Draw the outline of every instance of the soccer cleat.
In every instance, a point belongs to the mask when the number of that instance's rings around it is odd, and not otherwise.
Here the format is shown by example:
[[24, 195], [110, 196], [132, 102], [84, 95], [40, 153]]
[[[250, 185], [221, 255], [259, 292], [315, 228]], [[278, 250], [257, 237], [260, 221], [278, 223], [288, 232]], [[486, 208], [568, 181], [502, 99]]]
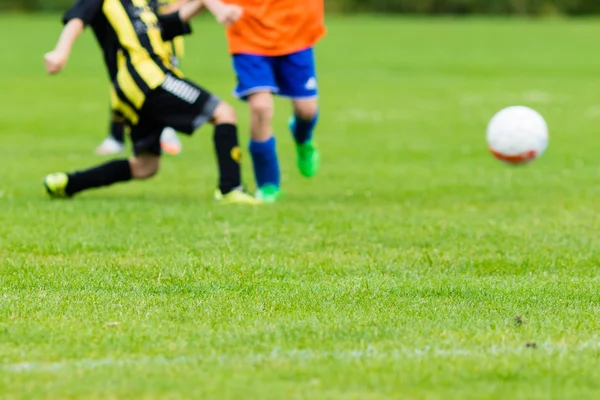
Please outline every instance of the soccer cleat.
[[48, 194], [51, 198], [67, 198], [72, 197], [66, 193], [66, 188], [70, 179], [66, 173], [54, 173], [46, 176], [43, 182], [45, 187]]
[[96, 149], [96, 154], [103, 155], [112, 155], [120, 153], [124, 151], [125, 147], [123, 143], [118, 141], [111, 136], [107, 137]]
[[[309, 178], [316, 175], [320, 167], [320, 152], [312, 140], [306, 142], [301, 144], [296, 144], [297, 156], [297, 165], [299, 170], [302, 175]], [[289, 121], [289, 128], [292, 133], [295, 131], [295, 117], [291, 117]]]
[[223, 194], [218, 188], [215, 193], [214, 199], [221, 204], [238, 204], [257, 205], [262, 204], [262, 201], [245, 192], [242, 188], [232, 190], [229, 193]]
[[280, 188], [275, 185], [268, 184], [261, 187], [257, 190], [255, 194], [255, 198], [264, 203], [275, 203], [281, 196], [281, 192]]
[[297, 152], [297, 162], [298, 168], [301, 174], [306, 177], [309, 178], [315, 175], [318, 171], [320, 167], [320, 153], [318, 149], [311, 140], [306, 142], [302, 144], [298, 144], [296, 148]]
[[173, 128], [167, 127], [162, 132], [160, 139], [161, 149], [165, 152], [172, 155], [177, 155], [181, 153], [182, 149], [182, 144], [176, 132]]

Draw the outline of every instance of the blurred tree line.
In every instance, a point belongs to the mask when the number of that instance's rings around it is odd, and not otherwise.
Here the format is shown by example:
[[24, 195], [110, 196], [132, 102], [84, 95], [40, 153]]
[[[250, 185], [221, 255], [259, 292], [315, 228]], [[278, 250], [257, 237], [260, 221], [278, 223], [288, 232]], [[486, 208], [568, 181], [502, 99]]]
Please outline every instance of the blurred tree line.
[[[374, 12], [428, 14], [509, 14], [532, 15], [564, 14], [577, 15], [600, 13], [600, 0], [324, 0], [329, 12]], [[73, 3], [73, 0], [0, 0], [0, 10], [63, 10]]]
[[331, 11], [350, 12], [376, 12], [430, 14], [502, 14], [535, 15], [562, 14], [578, 15], [600, 13], [600, 0], [325, 0], [325, 4]]

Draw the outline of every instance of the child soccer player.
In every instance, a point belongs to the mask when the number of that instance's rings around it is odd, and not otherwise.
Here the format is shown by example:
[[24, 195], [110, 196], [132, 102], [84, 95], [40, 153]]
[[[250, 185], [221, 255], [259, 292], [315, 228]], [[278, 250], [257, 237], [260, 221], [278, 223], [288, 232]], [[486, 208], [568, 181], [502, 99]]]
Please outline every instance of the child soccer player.
[[280, 194], [280, 173], [272, 124], [274, 109], [273, 94], [290, 98], [293, 106], [293, 113], [289, 127], [297, 145], [297, 161], [300, 172], [307, 177], [311, 177], [317, 173], [320, 163], [320, 156], [313, 140], [313, 132], [317, 123], [318, 113], [317, 97], [318, 93], [313, 47], [326, 32], [324, 25], [324, 0], [226, 0], [231, 4], [236, 4], [244, 8], [244, 16], [237, 22], [228, 27], [227, 32], [229, 47], [238, 82], [234, 95], [248, 102], [250, 111], [251, 135], [250, 149], [258, 188], [256, 196], [266, 202], [275, 202]]
[[135, 155], [129, 159], [115, 160], [90, 169], [69, 173], [56, 173], [46, 176], [44, 184], [50, 197], [70, 197], [82, 191], [131, 180], [148, 178], [158, 173], [160, 157], [160, 135], [165, 127], [170, 126], [188, 135], [208, 121], [214, 124], [214, 142], [219, 168], [219, 185], [214, 198], [224, 203], [258, 204], [257, 200], [243, 191], [241, 185], [241, 172], [235, 112], [231, 107], [206, 90], [184, 78], [181, 72], [172, 65], [166, 52], [164, 41], [190, 32], [188, 22], [205, 6], [214, 14], [219, 22], [227, 25], [240, 18], [242, 10], [236, 6], [223, 4], [218, 0], [192, 0], [175, 13], [165, 16], [157, 16], [144, 0], [78, 0], [63, 18], [65, 26], [55, 49], [45, 55], [46, 70], [52, 74], [60, 72], [67, 63], [72, 47], [86, 25], [91, 26], [102, 49], [108, 66], [115, 65], [112, 60], [116, 53], [116, 70], [111, 91], [113, 109], [126, 119], [130, 126]]
[[[102, 155], [112, 155], [120, 153], [125, 149], [125, 134], [127, 127], [125, 121], [115, 112], [111, 110], [111, 116], [109, 128], [109, 134], [96, 149], [96, 153]], [[177, 155], [181, 152], [182, 148], [181, 142], [173, 128], [168, 127], [163, 130], [160, 140], [162, 150], [167, 153], [173, 155]], [[187, 0], [149, 0], [149, 5], [158, 15], [166, 15], [177, 11]], [[170, 41], [165, 42], [166, 49], [171, 59], [172, 66], [179, 67], [180, 61], [183, 56], [184, 48], [183, 37], [179, 36]]]

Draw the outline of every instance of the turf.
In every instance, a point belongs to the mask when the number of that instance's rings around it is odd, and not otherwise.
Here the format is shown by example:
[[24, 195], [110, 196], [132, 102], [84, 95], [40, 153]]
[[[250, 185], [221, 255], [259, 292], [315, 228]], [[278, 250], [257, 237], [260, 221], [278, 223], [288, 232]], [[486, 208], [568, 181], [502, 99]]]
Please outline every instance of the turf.
[[[107, 79], [91, 34], [78, 43], [65, 74], [51, 79], [43, 73], [41, 54], [52, 47], [61, 27], [57, 16], [0, 16], [0, 141], [0, 395], [3, 399], [68, 398], [370, 399], [391, 398], [420, 399], [596, 399], [600, 394], [599, 194], [600, 50], [598, 21], [419, 20], [366, 17], [328, 19], [330, 33], [318, 48], [322, 112], [317, 138], [324, 154], [322, 174], [308, 181], [296, 172], [293, 145], [285, 128], [290, 106], [279, 101], [276, 123], [286, 196], [279, 204], [259, 208], [219, 207], [210, 200], [217, 178], [209, 127], [186, 140], [181, 157], [166, 157], [157, 179], [90, 192], [70, 201], [49, 201], [42, 192], [41, 179], [46, 173], [89, 166], [102, 160], [91, 152], [105, 134], [108, 114]], [[484, 136], [487, 121], [499, 108], [517, 103], [535, 107], [547, 117], [552, 133], [548, 152], [531, 166], [515, 168], [496, 162], [486, 151]], [[234, 103], [239, 111], [242, 128], [248, 126], [245, 108], [230, 97], [234, 81], [220, 28], [209, 19], [197, 22], [183, 67], [188, 75]], [[246, 158], [245, 179], [252, 186], [251, 166]]]

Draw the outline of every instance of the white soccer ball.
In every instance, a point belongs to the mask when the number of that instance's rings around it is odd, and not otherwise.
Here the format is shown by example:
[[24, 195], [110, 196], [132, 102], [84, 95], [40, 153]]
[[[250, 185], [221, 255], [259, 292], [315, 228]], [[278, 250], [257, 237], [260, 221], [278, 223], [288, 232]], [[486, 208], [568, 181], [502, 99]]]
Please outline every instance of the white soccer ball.
[[487, 142], [490, 150], [495, 157], [500, 160], [510, 164], [523, 164], [533, 161], [544, 153], [548, 144], [548, 128], [545, 120], [539, 113], [530, 108], [522, 106], [513, 106], [504, 109], [497, 113], [491, 120], [487, 129]]

